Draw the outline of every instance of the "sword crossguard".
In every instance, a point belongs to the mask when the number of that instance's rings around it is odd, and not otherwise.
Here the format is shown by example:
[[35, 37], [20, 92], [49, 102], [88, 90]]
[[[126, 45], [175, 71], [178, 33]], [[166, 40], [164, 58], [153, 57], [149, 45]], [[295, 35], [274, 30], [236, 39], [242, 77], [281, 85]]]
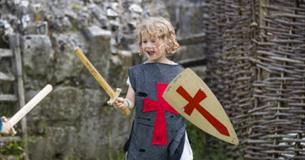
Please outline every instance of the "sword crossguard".
[[17, 134], [17, 132], [14, 127], [15, 126], [11, 126], [11, 135], [13, 135], [13, 136]]
[[114, 96], [110, 98], [111, 99], [107, 101], [108, 106], [109, 105], [112, 105], [114, 102], [119, 96], [121, 92], [121, 88], [116, 88]]
[[[122, 90], [120, 89], [122, 88], [116, 88], [114, 96], [110, 98], [111, 99], [107, 101], [108, 106], [109, 105], [112, 105], [114, 102], [119, 96]], [[130, 110], [127, 108], [123, 108], [119, 110], [126, 116], [129, 116], [130, 114]]]

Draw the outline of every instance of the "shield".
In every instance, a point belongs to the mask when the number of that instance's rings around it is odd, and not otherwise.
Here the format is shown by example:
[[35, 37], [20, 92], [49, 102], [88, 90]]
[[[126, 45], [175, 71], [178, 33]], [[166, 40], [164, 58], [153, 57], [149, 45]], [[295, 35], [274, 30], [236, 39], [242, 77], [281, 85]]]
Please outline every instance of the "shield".
[[205, 83], [190, 69], [186, 69], [174, 78], [170, 83], [166, 89], [163, 94], [163, 98], [178, 112], [186, 119], [199, 128], [204, 131], [211, 135], [216, 137], [226, 142], [237, 145], [239, 142], [234, 129], [231, 123], [222, 106], [216, 97]]

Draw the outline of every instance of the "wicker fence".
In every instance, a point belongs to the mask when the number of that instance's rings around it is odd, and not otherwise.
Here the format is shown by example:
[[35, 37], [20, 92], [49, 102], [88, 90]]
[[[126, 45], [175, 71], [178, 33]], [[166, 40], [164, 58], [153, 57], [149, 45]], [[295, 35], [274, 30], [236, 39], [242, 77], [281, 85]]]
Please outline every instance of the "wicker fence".
[[[234, 159], [269, 159], [305, 159], [305, 0], [211, 0], [206, 1], [208, 5], [204, 14], [205, 22], [204, 30], [209, 38], [209, 43], [205, 49], [208, 59], [208, 72], [206, 80], [212, 88], [230, 116], [241, 142], [239, 146], [226, 145], [228, 157]], [[212, 141], [211, 145], [217, 146], [218, 142]]]

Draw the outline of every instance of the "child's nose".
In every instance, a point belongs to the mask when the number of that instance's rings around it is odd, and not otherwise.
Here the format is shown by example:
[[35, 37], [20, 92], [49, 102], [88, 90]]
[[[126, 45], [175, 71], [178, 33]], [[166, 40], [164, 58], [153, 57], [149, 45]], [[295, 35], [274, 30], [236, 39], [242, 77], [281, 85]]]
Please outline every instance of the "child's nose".
[[154, 47], [153, 43], [149, 42], [146, 44], [147, 49], [148, 48], [150, 48]]

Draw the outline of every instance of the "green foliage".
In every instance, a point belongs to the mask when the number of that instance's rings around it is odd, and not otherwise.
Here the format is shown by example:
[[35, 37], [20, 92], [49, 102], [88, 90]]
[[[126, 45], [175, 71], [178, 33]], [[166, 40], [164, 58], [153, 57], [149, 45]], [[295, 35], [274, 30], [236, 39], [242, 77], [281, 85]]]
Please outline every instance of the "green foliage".
[[195, 126], [190, 123], [188, 123], [188, 129], [187, 127], [188, 136], [190, 141], [194, 156], [194, 160], [229, 160], [226, 156], [225, 154], [226, 152], [224, 148], [224, 146], [225, 144], [216, 139], [209, 135], [204, 132]]
[[17, 160], [23, 160], [24, 158], [24, 145], [23, 141], [9, 141], [11, 142], [6, 142], [3, 144], [1, 144], [0, 150], [0, 154], [4, 155], [5, 156], [9, 156], [7, 155], [14, 156], [15, 156]]
[[120, 148], [120, 149], [114, 147], [113, 144], [111, 130], [108, 134], [109, 141], [108, 145], [109, 143], [109, 150], [107, 155], [107, 159], [110, 160], [123, 160], [125, 155], [124, 151], [122, 151], [124, 150]]
[[204, 157], [205, 149], [206, 140], [206, 136], [203, 131], [202, 131], [195, 126], [189, 123], [188, 124], [187, 130], [189, 141], [190, 141], [194, 156], [194, 160], [201, 159]]
[[108, 158], [106, 159], [111, 160], [123, 160], [125, 155], [123, 151], [124, 150], [119, 150], [111, 149], [108, 153]]

